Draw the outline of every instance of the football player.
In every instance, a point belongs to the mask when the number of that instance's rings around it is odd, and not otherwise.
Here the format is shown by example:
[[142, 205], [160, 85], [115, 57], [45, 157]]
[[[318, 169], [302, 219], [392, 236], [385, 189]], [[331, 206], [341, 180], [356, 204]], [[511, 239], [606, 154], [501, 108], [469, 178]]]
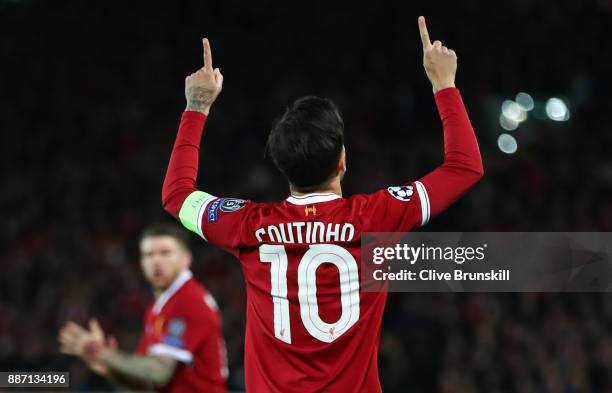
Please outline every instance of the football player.
[[210, 293], [194, 279], [189, 268], [192, 258], [184, 231], [174, 225], [163, 224], [151, 227], [143, 232], [140, 244], [142, 271], [154, 290], [155, 300], [147, 308], [144, 319], [144, 331], [136, 354], [131, 354], [118, 350], [115, 338], [107, 338], [96, 320], [91, 320], [87, 329], [71, 321], [60, 330], [59, 339], [61, 352], [79, 357], [96, 373], [107, 378], [121, 387], [133, 390], [169, 392], [206, 392], [225, 393], [227, 373], [226, 351], [222, 333], [222, 325], [216, 302]]
[[166, 210], [203, 239], [235, 255], [239, 260], [246, 280], [247, 296], [245, 350], [246, 390], [254, 392], [380, 392], [377, 359], [382, 318], [387, 293], [360, 291], [360, 243], [363, 232], [405, 232], [425, 224], [459, 198], [483, 176], [483, 167], [477, 141], [459, 91], [455, 86], [457, 59], [455, 52], [438, 41], [431, 43], [424, 18], [420, 17], [418, 22], [424, 55], [423, 64], [432, 86], [444, 133], [444, 163], [418, 180], [384, 188], [372, 194], [343, 196], [341, 182], [347, 168], [343, 120], [336, 106], [328, 99], [311, 96], [300, 98], [291, 105], [273, 127], [268, 138], [267, 149], [274, 162], [289, 182], [290, 197], [277, 203], [261, 203], [241, 199], [215, 196], [196, 187], [201, 136], [213, 103], [222, 89], [223, 76], [219, 68], [214, 68], [209, 41], [204, 38], [204, 66], [185, 79], [186, 108], [182, 116], [163, 186], [163, 205]]

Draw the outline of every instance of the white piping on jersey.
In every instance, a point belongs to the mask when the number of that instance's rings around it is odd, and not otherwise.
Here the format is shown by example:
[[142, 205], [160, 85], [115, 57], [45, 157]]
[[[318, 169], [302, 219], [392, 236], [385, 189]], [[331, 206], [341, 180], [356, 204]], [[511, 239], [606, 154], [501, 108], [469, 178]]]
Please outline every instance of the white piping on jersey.
[[152, 310], [155, 315], [159, 314], [164, 306], [177, 291], [189, 280], [194, 276], [190, 270], [183, 270], [177, 277], [173, 282], [166, 290], [162, 292], [155, 302]]
[[425, 225], [429, 221], [430, 215], [430, 204], [428, 195], [425, 186], [419, 181], [415, 181], [415, 185], [418, 193], [421, 204], [421, 208], [422, 218], [421, 226]]
[[296, 196], [292, 195], [285, 200], [288, 202], [297, 205], [307, 205], [321, 202], [325, 202], [341, 198], [339, 195], [332, 193], [327, 193], [323, 194], [319, 193], [313, 193], [300, 196]]
[[193, 355], [190, 351], [165, 344], [161, 343], [158, 343], [153, 345], [149, 348], [148, 353], [152, 355], [156, 355], [167, 356], [172, 358], [183, 363], [188, 364], [192, 363], [193, 359]]

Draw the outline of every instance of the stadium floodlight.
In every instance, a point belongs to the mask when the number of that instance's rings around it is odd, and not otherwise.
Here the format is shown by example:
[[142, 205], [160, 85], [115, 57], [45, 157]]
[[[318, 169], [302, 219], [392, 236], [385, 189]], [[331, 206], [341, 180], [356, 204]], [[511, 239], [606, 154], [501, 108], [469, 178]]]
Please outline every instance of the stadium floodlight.
[[512, 154], [516, 152], [517, 150], [518, 145], [516, 140], [512, 135], [506, 133], [502, 134], [498, 137], [498, 146], [500, 150], [504, 153], [508, 154]]
[[517, 103], [511, 100], [505, 100], [502, 104], [502, 112], [503, 116], [509, 119], [520, 123], [527, 119], [527, 114], [525, 110]]
[[562, 99], [555, 97], [551, 97], [546, 103], [545, 109], [547, 114], [548, 118], [554, 121], [565, 121], [569, 120], [570, 116], [569, 109], [566, 104]]
[[533, 98], [527, 93], [523, 92], [519, 92], [516, 96], [515, 99], [516, 103], [521, 106], [522, 109], [527, 112], [533, 110], [535, 105]]
[[517, 121], [507, 117], [502, 113], [499, 118], [499, 122], [501, 127], [505, 130], [510, 131], [517, 129], [520, 123]]

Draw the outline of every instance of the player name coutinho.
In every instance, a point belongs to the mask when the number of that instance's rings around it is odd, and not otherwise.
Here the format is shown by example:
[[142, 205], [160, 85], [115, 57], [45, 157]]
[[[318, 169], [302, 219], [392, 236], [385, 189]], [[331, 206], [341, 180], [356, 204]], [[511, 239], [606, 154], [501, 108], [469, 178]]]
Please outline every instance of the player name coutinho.
[[349, 223], [326, 223], [313, 221], [315, 222], [294, 222], [284, 223], [258, 228], [255, 232], [255, 236], [259, 242], [271, 242], [292, 244], [293, 243], [306, 243], [343, 242], [348, 242], [352, 241], [355, 234], [355, 229], [353, 225]]

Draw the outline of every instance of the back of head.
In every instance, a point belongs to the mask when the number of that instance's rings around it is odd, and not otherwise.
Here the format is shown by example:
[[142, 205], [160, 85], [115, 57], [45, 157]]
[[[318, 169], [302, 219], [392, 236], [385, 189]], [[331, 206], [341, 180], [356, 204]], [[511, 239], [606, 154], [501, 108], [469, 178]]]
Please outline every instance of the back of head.
[[267, 149], [275, 164], [296, 190], [306, 192], [315, 190], [338, 174], [338, 163], [342, 152], [344, 141], [343, 135], [344, 125], [340, 114], [334, 103], [330, 100], [313, 96], [308, 96], [299, 99], [291, 105], [273, 127], [268, 138]]

